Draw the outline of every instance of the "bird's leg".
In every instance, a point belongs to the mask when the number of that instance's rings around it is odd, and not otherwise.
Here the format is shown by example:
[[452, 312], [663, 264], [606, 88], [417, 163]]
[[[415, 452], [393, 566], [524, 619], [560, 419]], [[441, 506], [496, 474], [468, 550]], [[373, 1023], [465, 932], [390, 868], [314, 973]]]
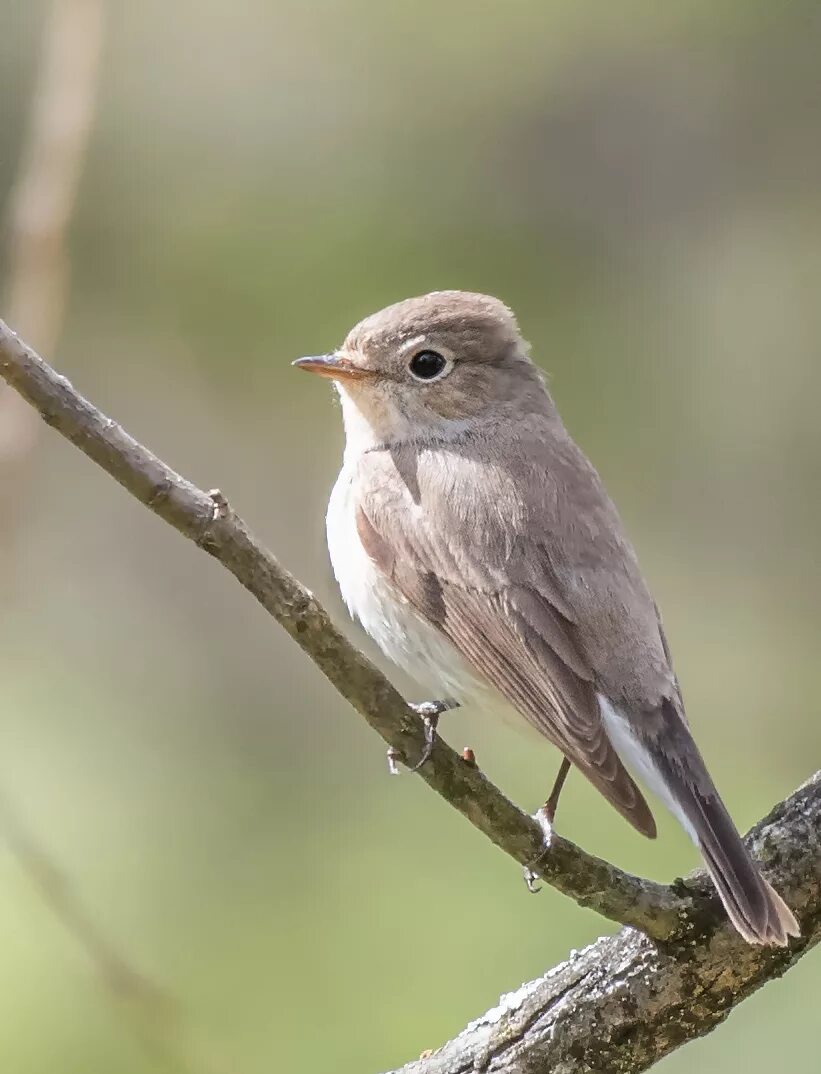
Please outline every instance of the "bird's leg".
[[549, 796], [539, 812], [543, 813], [549, 825], [553, 825], [560, 795], [570, 769], [571, 765], [567, 757], [563, 757], [563, 759], [552, 789]]
[[[535, 814], [535, 818], [543, 829], [545, 836], [545, 850], [548, 846], [560, 795], [571, 766], [570, 761], [564, 756], [551, 791], [545, 803]], [[524, 880], [529, 891], [536, 894], [540, 889], [536, 884], [538, 877], [533, 867], [541, 859], [542, 854], [535, 861], [524, 867]]]
[[[436, 740], [436, 732], [439, 719], [442, 713], [459, 707], [459, 702], [454, 699], [447, 698], [439, 701], [432, 701], [416, 704], [410, 703], [410, 707], [420, 716], [423, 721], [425, 729], [425, 744], [419, 761], [413, 766], [409, 767], [409, 771], [414, 772], [421, 768], [430, 757]], [[398, 750], [391, 748], [387, 752], [389, 773], [395, 775], [399, 773], [397, 762], [402, 759]]]

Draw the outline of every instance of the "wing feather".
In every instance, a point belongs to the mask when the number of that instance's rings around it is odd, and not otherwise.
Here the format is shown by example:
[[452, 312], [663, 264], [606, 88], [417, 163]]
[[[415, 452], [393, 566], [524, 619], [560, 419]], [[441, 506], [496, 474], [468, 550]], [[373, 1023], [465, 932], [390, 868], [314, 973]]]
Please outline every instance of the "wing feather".
[[[655, 836], [655, 823], [646, 802], [611, 745], [602, 724], [592, 671], [574, 636], [573, 623], [541, 593], [527, 585], [504, 585], [488, 577], [483, 565], [472, 560], [467, 571], [460, 570], [460, 558], [430, 518], [421, 528], [402, 504], [394, 504], [390, 511], [375, 512], [364, 496], [357, 507], [357, 529], [365, 549], [378, 568], [423, 618], [440, 630], [481, 676], [567, 756], [630, 823], [647, 836]], [[549, 588], [549, 578], [544, 574], [545, 588]]]

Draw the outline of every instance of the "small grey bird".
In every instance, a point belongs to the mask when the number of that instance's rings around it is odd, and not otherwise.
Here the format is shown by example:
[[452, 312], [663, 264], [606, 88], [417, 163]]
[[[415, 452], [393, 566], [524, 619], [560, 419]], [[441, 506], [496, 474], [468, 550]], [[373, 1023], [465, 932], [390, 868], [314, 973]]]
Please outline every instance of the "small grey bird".
[[389, 658], [438, 695], [495, 709], [513, 708], [546, 736], [638, 831], [651, 838], [657, 833], [652, 813], [625, 766], [637, 774], [673, 812], [700, 850], [732, 924], [749, 943], [783, 945], [800, 931], [792, 912], [760, 873], [745, 848], [691, 736], [660, 618], [620, 519], [594, 468], [568, 434], [510, 310], [494, 297], [445, 290], [400, 302], [361, 321], [333, 354], [300, 359], [295, 365], [334, 379], [341, 399], [346, 438], [343, 466], [329, 503], [326, 528], [332, 565], [347, 607]]

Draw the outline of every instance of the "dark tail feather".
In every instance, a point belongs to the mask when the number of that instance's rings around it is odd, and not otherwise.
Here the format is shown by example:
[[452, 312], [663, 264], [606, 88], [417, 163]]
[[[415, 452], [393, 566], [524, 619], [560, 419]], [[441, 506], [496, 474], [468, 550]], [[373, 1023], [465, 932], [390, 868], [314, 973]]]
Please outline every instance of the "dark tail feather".
[[741, 839], [707, 771], [699, 752], [682, 723], [688, 742], [681, 741], [682, 748], [675, 760], [656, 748], [651, 753], [669, 790], [692, 829], [691, 834], [702, 855], [731, 922], [748, 943], [785, 946], [789, 937], [800, 935], [799, 925], [789, 908], [768, 882], [763, 878]]
[[703, 797], [692, 788], [691, 803], [681, 802], [697, 833], [697, 844], [731, 921], [739, 933], [750, 943], [786, 945], [789, 936], [798, 936], [800, 931], [794, 916], [781, 898], [763, 877], [747, 851], [718, 795]]

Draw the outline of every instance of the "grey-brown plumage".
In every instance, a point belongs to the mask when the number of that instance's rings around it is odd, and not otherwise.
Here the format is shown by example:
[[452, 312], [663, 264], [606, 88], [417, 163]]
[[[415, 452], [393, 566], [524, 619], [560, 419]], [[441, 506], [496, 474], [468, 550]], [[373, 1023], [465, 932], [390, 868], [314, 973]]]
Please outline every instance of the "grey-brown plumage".
[[750, 942], [783, 944], [798, 931], [794, 917], [754, 866], [720, 799], [691, 736], [658, 613], [616, 511], [592, 466], [567, 433], [509, 310], [493, 298], [459, 292], [441, 292], [400, 303], [360, 323], [335, 355], [302, 363], [334, 377], [340, 389], [347, 436], [345, 462], [328, 511], [329, 546], [338, 579], [349, 607], [393, 660], [465, 697], [496, 697], [522, 714], [574, 763], [625, 818], [648, 837], [656, 835], [652, 813], [625, 766], [625, 760], [666, 801], [699, 846], [733, 925]]

